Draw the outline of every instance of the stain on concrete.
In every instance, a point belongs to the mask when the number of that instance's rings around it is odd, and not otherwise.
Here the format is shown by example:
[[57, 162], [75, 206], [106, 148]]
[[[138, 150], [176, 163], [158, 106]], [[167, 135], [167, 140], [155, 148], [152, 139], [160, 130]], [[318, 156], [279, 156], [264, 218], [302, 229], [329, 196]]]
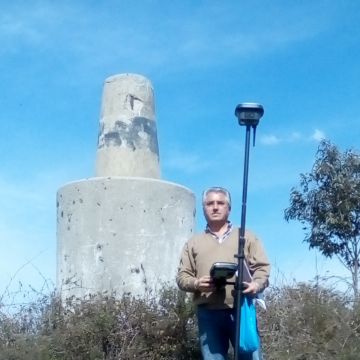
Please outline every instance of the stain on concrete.
[[140, 273], [140, 269], [136, 267], [132, 268], [131, 267], [130, 272], [133, 273], [139, 274]]
[[143, 100], [131, 94], [128, 94], [126, 97], [126, 102], [130, 104], [131, 111], [132, 110], [134, 110], [134, 103], [137, 101], [143, 103]]
[[97, 143], [98, 148], [100, 148], [104, 146], [105, 145], [101, 144], [101, 141], [103, 141], [104, 127], [104, 123], [102, 122], [100, 122], [100, 125], [98, 135], [98, 145]]
[[155, 121], [150, 120], [144, 117], [134, 117], [127, 123], [119, 120], [115, 122], [115, 126], [105, 133], [104, 124], [101, 125], [98, 140], [98, 149], [110, 146], [124, 146], [134, 151], [137, 149], [148, 149], [158, 156], [159, 152], [158, 146], [156, 125]]
[[[121, 146], [122, 144], [122, 140], [119, 133], [115, 130], [113, 131], [109, 131], [108, 133], [104, 134], [104, 141], [106, 146]], [[101, 148], [101, 146], [98, 147]]]
[[99, 243], [97, 243], [95, 247], [96, 252], [95, 256], [97, 261], [101, 262], [102, 263], [104, 262], [104, 258], [102, 252], [103, 248], [103, 244]]

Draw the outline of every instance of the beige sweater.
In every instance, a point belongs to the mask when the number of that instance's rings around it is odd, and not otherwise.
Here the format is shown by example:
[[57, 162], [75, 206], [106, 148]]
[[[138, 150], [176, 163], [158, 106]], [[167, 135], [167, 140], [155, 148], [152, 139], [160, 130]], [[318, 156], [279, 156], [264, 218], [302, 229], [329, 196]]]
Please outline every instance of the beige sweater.
[[[213, 292], [203, 293], [195, 291], [194, 284], [196, 279], [209, 274], [212, 264], [216, 262], [231, 262], [236, 263], [237, 261], [234, 255], [238, 253], [238, 243], [239, 229], [234, 227], [229, 236], [221, 244], [210, 233], [201, 233], [194, 236], [186, 243], [182, 251], [180, 263], [176, 280], [180, 289], [185, 291], [194, 293], [193, 300], [196, 305], [205, 304], [210, 308], [224, 308], [233, 307], [235, 291], [233, 285], [226, 285], [226, 287]], [[245, 245], [244, 249], [245, 257], [254, 281], [258, 283], [261, 291], [268, 286], [268, 280], [270, 272], [270, 265], [260, 240], [251, 231], [246, 231], [245, 236]], [[234, 282], [234, 279], [229, 280]]]

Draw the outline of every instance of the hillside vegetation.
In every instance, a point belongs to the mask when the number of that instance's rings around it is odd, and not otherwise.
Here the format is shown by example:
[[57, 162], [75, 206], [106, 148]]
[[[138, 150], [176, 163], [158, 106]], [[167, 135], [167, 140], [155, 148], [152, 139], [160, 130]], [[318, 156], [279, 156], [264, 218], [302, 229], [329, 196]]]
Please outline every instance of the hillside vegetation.
[[[0, 360], [101, 360], [128, 359], [179, 360], [200, 359], [197, 341], [196, 317], [190, 300], [175, 288], [164, 286], [160, 294], [148, 294], [142, 299], [124, 295], [120, 300], [111, 295], [99, 295], [85, 300], [71, 299], [63, 305], [54, 294], [42, 296], [31, 303], [20, 306], [16, 312], [9, 313], [4, 305], [0, 305]], [[262, 347], [267, 360], [279, 360], [344, 359], [351, 360], [360, 359], [360, 308], [358, 303], [351, 302], [346, 296], [324, 286], [308, 283], [296, 283], [290, 286], [272, 287], [266, 292], [267, 311], [258, 310], [259, 324], [263, 342]]]

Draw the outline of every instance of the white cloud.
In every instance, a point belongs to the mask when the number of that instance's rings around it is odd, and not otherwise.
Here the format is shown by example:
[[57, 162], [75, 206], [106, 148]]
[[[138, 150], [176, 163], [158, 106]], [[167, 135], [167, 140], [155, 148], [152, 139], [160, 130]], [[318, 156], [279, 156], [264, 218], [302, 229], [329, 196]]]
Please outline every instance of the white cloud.
[[[0, 18], [0, 40], [7, 40], [4, 52], [11, 46], [21, 47], [24, 43], [37, 46], [41, 43], [42, 48], [72, 53], [83, 57], [82, 66], [85, 59], [91, 67], [101, 62], [121, 64], [122, 60], [127, 63], [136, 64], [145, 62], [148, 66], [161, 67], [165, 63], [173, 67], [196, 66], [207, 64], [212, 64], [241, 58], [248, 59], [256, 54], [263, 56], [264, 51], [268, 52], [317, 35], [327, 24], [319, 21], [318, 17], [302, 17], [302, 22], [292, 22], [292, 13], [309, 13], [307, 7], [282, 7], [281, 11], [287, 13], [278, 22], [274, 22], [272, 14], [260, 12], [249, 21], [244, 17], [241, 22], [247, 26], [239, 26], [238, 4], [234, 1], [216, 6], [196, 5], [176, 7], [159, 2], [156, 7], [151, 1], [140, 6], [113, 2], [106, 8], [99, 3], [95, 8], [90, 9], [85, 2], [79, 2], [70, 6], [65, 4], [44, 2], [40, 1], [35, 5], [19, 7], [13, 6], [3, 9]], [[162, 22], [155, 22], [157, 12], [160, 5], [164, 14]], [[136, 22], [130, 15], [132, 13], [136, 14]], [[258, 27], [259, 23], [265, 26]], [[147, 54], [145, 59], [143, 53]]]
[[325, 133], [322, 131], [318, 129], [315, 129], [313, 133], [310, 138], [313, 140], [320, 142], [322, 140], [326, 138]]
[[52, 28], [56, 28], [56, 21], [58, 14], [62, 12], [59, 8], [52, 8], [43, 4], [37, 7], [32, 5], [27, 6], [21, 6], [11, 5], [7, 8], [3, 8], [0, 17], [0, 37], [2, 44], [1, 52], [12, 51], [19, 49], [25, 44], [29, 45], [38, 46], [41, 42], [42, 46], [50, 37], [49, 30]]
[[310, 140], [320, 141], [325, 138], [325, 134], [322, 130], [318, 129], [315, 129], [313, 133], [309, 136], [304, 136], [301, 132], [295, 131], [292, 132], [281, 137], [277, 135], [273, 134], [267, 134], [260, 137], [260, 142], [264, 145], [277, 145], [283, 143], [291, 143], [306, 142]]
[[205, 170], [211, 166], [209, 162], [203, 159], [197, 154], [186, 153], [174, 152], [172, 153], [170, 152], [166, 159], [163, 162], [164, 166], [173, 170], [178, 170], [190, 174], [198, 173]]
[[302, 139], [302, 134], [299, 132], [295, 131], [291, 133], [289, 137], [289, 141], [291, 142], [298, 141]]
[[260, 137], [260, 142], [265, 145], [275, 145], [281, 142], [281, 139], [276, 136], [277, 135], [270, 134], [268, 135], [264, 135]]

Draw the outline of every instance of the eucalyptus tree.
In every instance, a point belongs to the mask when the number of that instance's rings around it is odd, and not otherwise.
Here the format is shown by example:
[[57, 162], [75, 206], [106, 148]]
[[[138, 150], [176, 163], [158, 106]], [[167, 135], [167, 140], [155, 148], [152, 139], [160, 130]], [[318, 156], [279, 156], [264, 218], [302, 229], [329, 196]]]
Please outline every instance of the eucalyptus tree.
[[340, 261], [351, 274], [353, 291], [356, 299], [359, 298], [360, 245], [360, 154], [353, 150], [340, 151], [338, 147], [324, 139], [319, 145], [315, 158], [314, 165], [309, 173], [300, 174], [300, 185], [291, 189], [290, 198], [290, 205], [285, 211], [285, 220], [297, 220], [302, 223], [305, 234], [304, 242], [308, 243], [310, 248], [316, 248], [326, 257], [337, 256]]

